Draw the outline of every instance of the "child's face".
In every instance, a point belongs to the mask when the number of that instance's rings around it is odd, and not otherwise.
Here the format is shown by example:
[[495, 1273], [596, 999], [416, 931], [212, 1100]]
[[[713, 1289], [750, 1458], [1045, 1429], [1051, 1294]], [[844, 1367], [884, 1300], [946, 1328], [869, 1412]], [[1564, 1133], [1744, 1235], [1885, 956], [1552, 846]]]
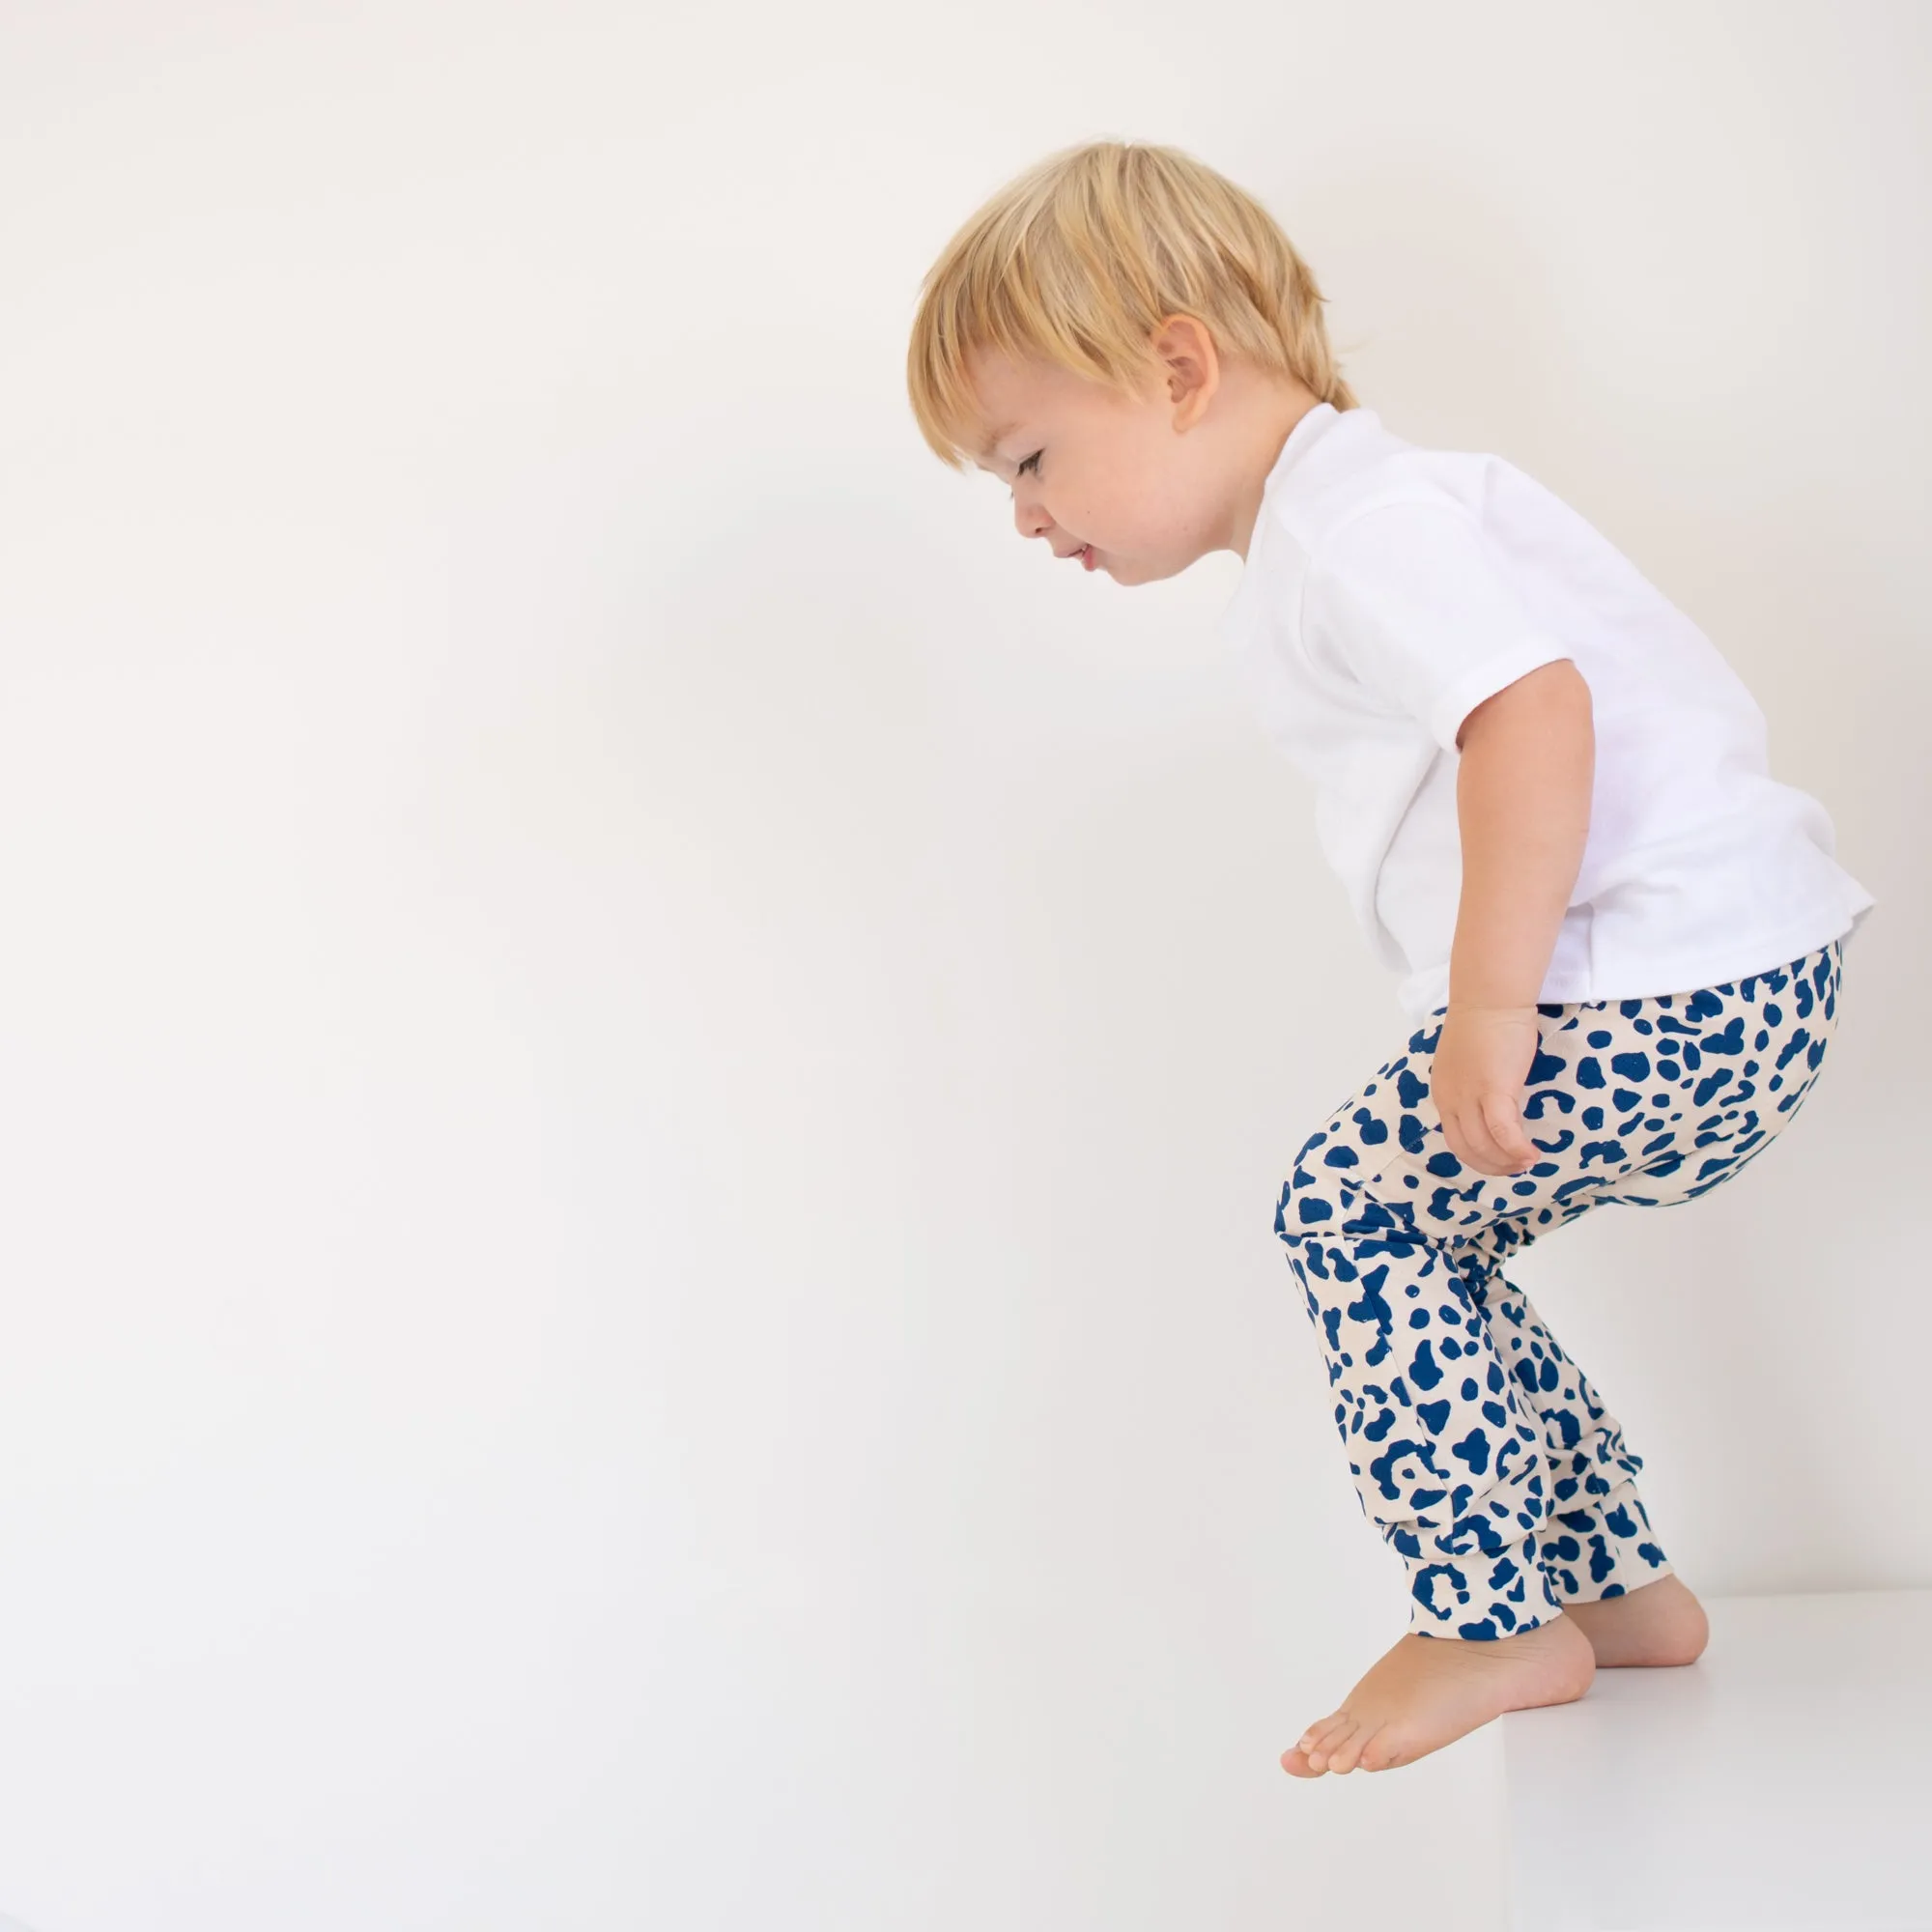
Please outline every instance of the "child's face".
[[1211, 549], [1230, 547], [1232, 487], [1224, 442], [1208, 406], [1217, 393], [1216, 373], [1210, 366], [1204, 385], [1196, 365], [1150, 364], [1151, 396], [1135, 403], [1052, 364], [1015, 361], [1002, 354], [975, 351], [966, 361], [981, 411], [980, 467], [1011, 487], [1016, 526], [1023, 536], [1044, 538], [1058, 556], [1072, 556], [1085, 547], [1118, 583], [1142, 583], [1176, 576]]

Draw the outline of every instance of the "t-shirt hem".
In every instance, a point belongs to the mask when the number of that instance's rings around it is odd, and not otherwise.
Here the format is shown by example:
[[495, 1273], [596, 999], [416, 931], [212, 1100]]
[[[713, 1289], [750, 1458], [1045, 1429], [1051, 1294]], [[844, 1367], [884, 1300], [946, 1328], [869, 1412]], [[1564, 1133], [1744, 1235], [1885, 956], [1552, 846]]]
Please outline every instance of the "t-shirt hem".
[[[1846, 939], [1877, 902], [1865, 895], [1849, 908], [1849, 919], [1838, 913], [1836, 929], [1820, 938], [1818, 918], [1796, 923], [1766, 939], [1758, 952], [1761, 964], [1739, 968], [1735, 950], [1662, 962], [1636, 977], [1648, 982], [1640, 986], [1621, 985], [1610, 991], [1598, 986], [1563, 989], [1551, 994], [1547, 981], [1538, 1005], [1592, 1005], [1613, 1000], [1687, 994], [1783, 969], [1839, 940]], [[1436, 1018], [1447, 1009], [1439, 1001], [1415, 1018]]]

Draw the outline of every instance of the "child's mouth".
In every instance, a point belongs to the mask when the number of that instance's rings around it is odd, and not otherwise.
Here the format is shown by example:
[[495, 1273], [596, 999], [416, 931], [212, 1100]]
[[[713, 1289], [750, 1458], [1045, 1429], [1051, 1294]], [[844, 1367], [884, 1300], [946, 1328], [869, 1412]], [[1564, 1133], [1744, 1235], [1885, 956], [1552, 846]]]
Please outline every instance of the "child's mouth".
[[1084, 569], [1090, 572], [1095, 568], [1095, 562], [1094, 554], [1091, 546], [1084, 546], [1081, 554]]

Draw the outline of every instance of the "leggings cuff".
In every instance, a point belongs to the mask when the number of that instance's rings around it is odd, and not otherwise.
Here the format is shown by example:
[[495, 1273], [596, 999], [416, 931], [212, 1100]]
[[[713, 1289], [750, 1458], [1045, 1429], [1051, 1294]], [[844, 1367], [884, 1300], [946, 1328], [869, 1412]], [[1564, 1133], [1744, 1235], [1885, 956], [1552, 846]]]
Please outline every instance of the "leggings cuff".
[[1585, 1604], [1622, 1595], [1673, 1573], [1670, 1564], [1654, 1535], [1633, 1479], [1628, 1478], [1604, 1496], [1588, 1498], [1576, 1507], [1554, 1511], [1547, 1523], [1540, 1553], [1544, 1575], [1559, 1604]]
[[1540, 1626], [1563, 1607], [1546, 1572], [1538, 1535], [1534, 1532], [1499, 1550], [1425, 1561], [1404, 1556], [1410, 1579], [1410, 1632], [1439, 1637], [1492, 1642]]

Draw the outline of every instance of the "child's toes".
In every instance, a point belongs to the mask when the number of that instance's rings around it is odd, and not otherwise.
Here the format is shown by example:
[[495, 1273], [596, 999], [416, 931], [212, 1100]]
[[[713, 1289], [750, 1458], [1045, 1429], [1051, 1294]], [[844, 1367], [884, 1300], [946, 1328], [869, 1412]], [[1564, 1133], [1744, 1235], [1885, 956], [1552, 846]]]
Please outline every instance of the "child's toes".
[[[1320, 1719], [1308, 1727], [1291, 1749], [1282, 1756], [1285, 1765], [1292, 1756], [1305, 1761], [1346, 1721], [1346, 1715], [1337, 1713]], [[1306, 1775], [1320, 1775], [1319, 1767], [1311, 1767]]]
[[1382, 1725], [1364, 1745], [1358, 1756], [1359, 1768], [1372, 1772], [1385, 1770], [1402, 1761], [1405, 1755], [1403, 1738], [1396, 1725]]
[[1314, 1748], [1325, 1735], [1338, 1729], [1349, 1721], [1349, 1714], [1345, 1711], [1337, 1711], [1318, 1719], [1308, 1727], [1296, 1742], [1295, 1747], [1305, 1752]]
[[1323, 1776], [1327, 1765], [1322, 1748], [1346, 1733], [1336, 1729], [1331, 1721], [1324, 1720], [1304, 1734], [1304, 1741], [1282, 1754], [1280, 1762], [1291, 1775], [1312, 1778]]
[[1312, 1767], [1318, 1772], [1330, 1768], [1334, 1754], [1352, 1734], [1356, 1727], [1354, 1719], [1344, 1713], [1317, 1727], [1315, 1741], [1305, 1748], [1305, 1753]]
[[1348, 1736], [1338, 1741], [1327, 1752], [1326, 1770], [1337, 1775], [1346, 1775], [1356, 1767], [1366, 1747], [1382, 1727], [1373, 1723], [1361, 1723], [1353, 1726]]

